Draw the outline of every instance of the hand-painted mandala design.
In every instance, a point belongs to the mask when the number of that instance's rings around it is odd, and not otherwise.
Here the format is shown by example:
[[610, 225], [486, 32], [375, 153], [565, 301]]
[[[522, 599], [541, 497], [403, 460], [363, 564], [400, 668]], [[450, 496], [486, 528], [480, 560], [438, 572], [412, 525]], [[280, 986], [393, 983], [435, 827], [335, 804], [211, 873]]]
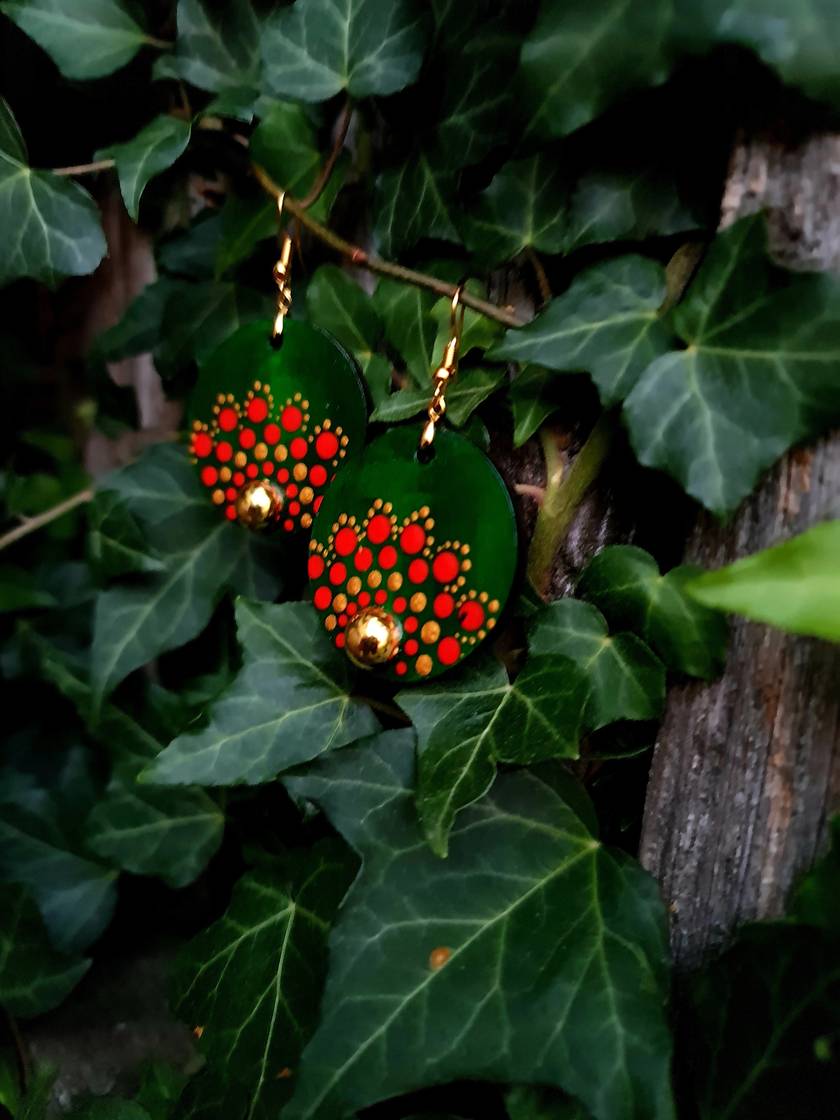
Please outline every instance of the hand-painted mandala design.
[[469, 586], [470, 545], [457, 540], [437, 541], [434, 535], [435, 521], [429, 506], [423, 506], [401, 521], [394, 513], [391, 503], [377, 498], [360, 523], [354, 515], [340, 514], [326, 542], [310, 541], [309, 576], [313, 583], [313, 600], [338, 648], [345, 646], [344, 630], [357, 612], [371, 605], [383, 607], [399, 620], [403, 633], [398, 651], [383, 671], [400, 679], [411, 670], [421, 677], [454, 665], [494, 628], [501, 604]]
[[269, 386], [256, 380], [241, 403], [231, 394], [218, 394], [210, 423], [194, 420], [189, 439], [190, 451], [213, 501], [231, 521], [237, 518], [236, 500], [244, 486], [259, 478], [270, 479], [282, 494], [284, 501], [274, 520], [286, 532], [309, 528], [340, 462], [347, 455], [348, 437], [329, 417], [312, 426], [308, 402], [299, 392], [277, 405]]

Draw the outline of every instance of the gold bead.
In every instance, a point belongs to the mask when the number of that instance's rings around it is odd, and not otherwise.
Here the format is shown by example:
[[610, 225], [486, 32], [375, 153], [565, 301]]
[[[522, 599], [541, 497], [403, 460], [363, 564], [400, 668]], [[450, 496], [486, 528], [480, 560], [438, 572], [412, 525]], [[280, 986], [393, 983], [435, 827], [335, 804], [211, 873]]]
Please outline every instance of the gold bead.
[[239, 522], [250, 529], [263, 529], [278, 515], [284, 504], [283, 495], [278, 488], [266, 480], [257, 479], [250, 482], [241, 490], [236, 502], [236, 511]]
[[345, 630], [345, 652], [352, 662], [362, 668], [371, 668], [385, 664], [397, 653], [402, 636], [402, 627], [395, 617], [380, 607], [368, 607], [356, 614]]

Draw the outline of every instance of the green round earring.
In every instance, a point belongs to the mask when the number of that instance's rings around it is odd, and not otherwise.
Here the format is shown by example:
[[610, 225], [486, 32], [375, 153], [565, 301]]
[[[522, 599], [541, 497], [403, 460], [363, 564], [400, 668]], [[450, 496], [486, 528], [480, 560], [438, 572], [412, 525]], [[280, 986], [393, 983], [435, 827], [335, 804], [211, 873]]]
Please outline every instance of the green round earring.
[[517, 564], [517, 528], [512, 503], [504, 482], [488, 458], [471, 441], [453, 431], [436, 429], [445, 412], [445, 390], [456, 371], [460, 333], [460, 287], [453, 298], [453, 329], [441, 364], [434, 375], [434, 392], [419, 443], [412, 429], [394, 428], [368, 445], [356, 467], [342, 473], [324, 500], [313, 528], [308, 564], [314, 604], [334, 642], [357, 665], [401, 682], [421, 681], [447, 671], [468, 655], [492, 632], [509, 595]]
[[[254, 322], [241, 327], [204, 362], [188, 405], [189, 450], [210, 499], [224, 516], [251, 529], [275, 528], [287, 533], [310, 528], [339, 467], [362, 452], [367, 416], [366, 395], [355, 361], [333, 336], [310, 323], [285, 319], [291, 304], [290, 269], [292, 239], [284, 232], [280, 257], [273, 271], [279, 294], [275, 322]], [[278, 212], [282, 215], [283, 197], [278, 200]]]

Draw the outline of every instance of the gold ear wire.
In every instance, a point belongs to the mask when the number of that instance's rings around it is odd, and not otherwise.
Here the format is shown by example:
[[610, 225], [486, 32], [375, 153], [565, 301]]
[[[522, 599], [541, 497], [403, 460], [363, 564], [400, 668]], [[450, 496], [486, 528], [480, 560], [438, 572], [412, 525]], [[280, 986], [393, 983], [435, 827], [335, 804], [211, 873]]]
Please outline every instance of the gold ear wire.
[[465, 307], [461, 299], [465, 284], [460, 283], [455, 290], [451, 302], [450, 325], [450, 337], [445, 347], [441, 362], [433, 376], [433, 393], [427, 412], [427, 419], [422, 430], [419, 442], [419, 450], [427, 452], [433, 444], [437, 424], [442, 420], [446, 410], [445, 394], [450, 380], [454, 378], [457, 372], [461, 338], [463, 331]]
[[284, 320], [290, 309], [292, 301], [291, 282], [291, 266], [292, 238], [283, 226], [283, 210], [286, 191], [282, 191], [277, 198], [277, 212], [280, 242], [280, 255], [273, 269], [273, 276], [278, 289], [277, 300], [277, 307], [272, 334], [272, 339], [276, 341], [282, 337]]

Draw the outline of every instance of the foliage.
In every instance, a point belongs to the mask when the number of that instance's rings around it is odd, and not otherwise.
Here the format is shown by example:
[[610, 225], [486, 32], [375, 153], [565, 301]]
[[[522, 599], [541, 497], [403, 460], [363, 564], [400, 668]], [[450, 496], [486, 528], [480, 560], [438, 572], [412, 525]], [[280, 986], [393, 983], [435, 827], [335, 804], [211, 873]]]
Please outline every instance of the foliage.
[[[454, 3], [450, 0], [231, 0], [0, 0], [7, 76], [0, 105], [0, 275], [6, 310], [0, 340], [11, 405], [3, 413], [2, 515], [16, 539], [0, 567], [2, 693], [8, 732], [0, 769], [0, 1003], [23, 1020], [52, 1010], [116, 947], [133, 921], [178, 950], [168, 993], [205, 1063], [191, 1078], [165, 1065], [146, 1070], [134, 1099], [76, 1099], [72, 1116], [137, 1120], [343, 1120], [374, 1106], [383, 1120], [670, 1120], [683, 1108], [672, 1087], [667, 913], [655, 885], [630, 854], [603, 844], [642, 813], [632, 790], [666, 700], [667, 675], [712, 680], [726, 662], [726, 610], [837, 641], [837, 522], [711, 574], [680, 564], [680, 490], [718, 515], [732, 511], [782, 453], [840, 419], [840, 289], [836, 278], [788, 272], [769, 259], [760, 215], [717, 233], [720, 187], [712, 172], [730, 141], [726, 59], [745, 48], [798, 90], [837, 108], [836, 18], [824, 0], [628, 0]], [[271, 316], [277, 209], [265, 176], [297, 200], [292, 311], [328, 331], [355, 357], [367, 385], [372, 425], [418, 424], [450, 329], [451, 285], [465, 280], [468, 307], [446, 418], [505, 466], [535, 540], [561, 540], [585, 488], [565, 458], [616, 412], [629, 438], [612, 440], [611, 463], [642, 511], [653, 492], [659, 532], [576, 559], [575, 593], [547, 604], [526, 589], [480, 654], [432, 684], [394, 690], [353, 668], [321, 628], [305, 593], [305, 544], [250, 533], [219, 516], [170, 426], [148, 428], [149, 401], [115, 385], [107, 371], [126, 359], [154, 365], [170, 402], [183, 402], [212, 352], [240, 326]], [[836, 1073], [837, 847], [798, 888], [789, 919], [744, 930], [730, 953], [693, 981], [688, 1015], [698, 1053], [677, 1052], [676, 1085], [703, 1119], [802, 1114]], [[156, 275], [92, 341], [72, 342], [80, 308], [109, 285], [84, 279], [133, 238], [114, 216], [119, 200], [153, 246]], [[0, 1101], [14, 1117], [44, 1120], [53, 1074], [36, 1069], [27, 1090], [0, 1046]], [[81, 448], [120, 448], [89, 502]], [[30, 68], [48, 89], [43, 112], [28, 97]], [[645, 466], [670, 475], [670, 490], [653, 490]], [[602, 790], [623, 790], [617, 827]], [[808, 1092], [789, 1069], [808, 1068]]]

